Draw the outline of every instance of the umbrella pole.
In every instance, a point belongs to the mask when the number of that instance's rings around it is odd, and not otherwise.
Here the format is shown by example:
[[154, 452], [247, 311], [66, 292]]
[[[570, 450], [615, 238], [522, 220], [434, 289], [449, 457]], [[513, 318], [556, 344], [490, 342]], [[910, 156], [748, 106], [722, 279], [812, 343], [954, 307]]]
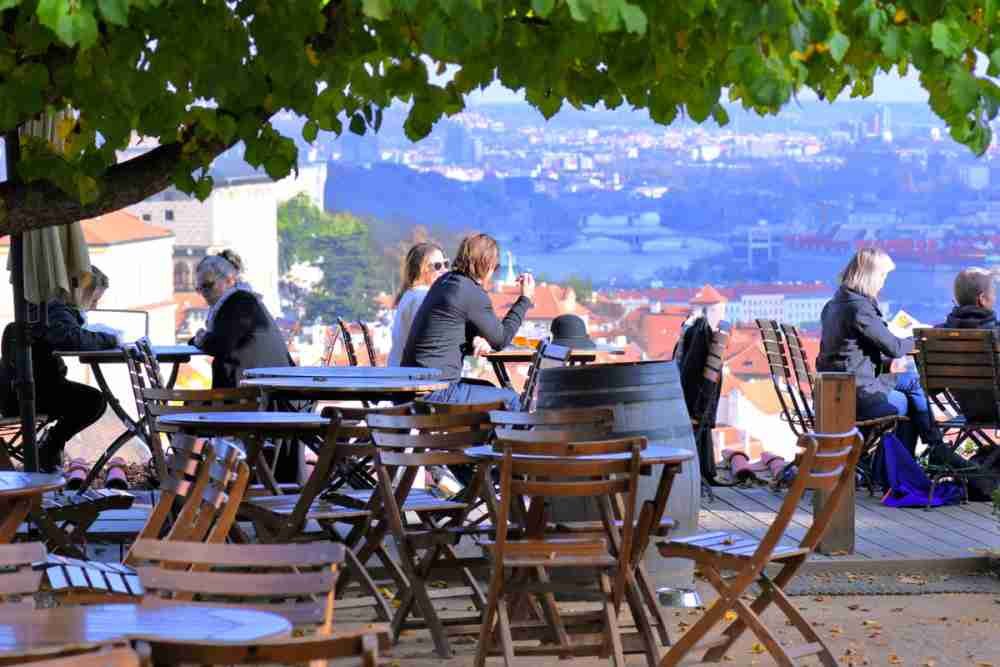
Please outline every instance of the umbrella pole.
[[[18, 394], [21, 424], [22, 443], [24, 455], [24, 470], [28, 472], [38, 472], [38, 454], [37, 449], [35, 391], [31, 350], [31, 334], [27, 316], [27, 304], [24, 297], [24, 278], [23, 239], [21, 233], [11, 234], [11, 268], [13, 288], [15, 337], [15, 379], [14, 384]], [[17, 179], [16, 168], [20, 151], [18, 130], [4, 134], [7, 181], [11, 181]]]

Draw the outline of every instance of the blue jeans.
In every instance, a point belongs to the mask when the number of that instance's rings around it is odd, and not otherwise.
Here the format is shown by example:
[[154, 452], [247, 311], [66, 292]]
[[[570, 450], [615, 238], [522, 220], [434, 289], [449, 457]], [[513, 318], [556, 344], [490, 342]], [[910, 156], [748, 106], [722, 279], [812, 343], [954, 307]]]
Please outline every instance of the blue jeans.
[[896, 415], [909, 417], [909, 421], [900, 422], [896, 430], [896, 434], [911, 453], [915, 455], [918, 434], [925, 444], [931, 445], [941, 441], [940, 432], [933, 423], [928, 403], [917, 373], [909, 371], [897, 376], [894, 388], [886, 394], [866, 393], [859, 392], [857, 399], [857, 418], [861, 420]]
[[476, 404], [503, 401], [507, 409], [513, 411], [520, 410], [520, 397], [513, 390], [463, 382], [459, 380], [451, 383], [447, 388], [433, 392], [424, 397], [425, 401], [458, 404]]

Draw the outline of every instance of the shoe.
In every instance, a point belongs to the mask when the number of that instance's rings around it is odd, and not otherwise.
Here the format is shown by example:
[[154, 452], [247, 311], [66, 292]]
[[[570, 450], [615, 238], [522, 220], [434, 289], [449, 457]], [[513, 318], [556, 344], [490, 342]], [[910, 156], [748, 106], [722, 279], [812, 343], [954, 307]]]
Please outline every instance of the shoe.
[[76, 491], [81, 488], [91, 468], [83, 458], [74, 458], [69, 463], [64, 472], [67, 480], [66, 489], [72, 491]]
[[109, 462], [106, 469], [106, 475], [104, 485], [106, 489], [110, 489], [124, 491], [128, 491], [128, 481], [126, 473], [126, 464], [125, 460], [119, 457], [114, 457]]

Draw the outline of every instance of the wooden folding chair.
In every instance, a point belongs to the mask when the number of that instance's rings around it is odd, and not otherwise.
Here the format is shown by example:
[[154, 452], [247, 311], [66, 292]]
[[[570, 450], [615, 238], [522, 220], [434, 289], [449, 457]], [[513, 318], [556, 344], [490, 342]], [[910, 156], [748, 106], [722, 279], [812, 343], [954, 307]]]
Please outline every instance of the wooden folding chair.
[[[482, 621], [475, 666], [482, 667], [497, 635], [506, 666], [511, 667], [516, 655], [610, 655], [617, 666], [626, 664], [617, 619], [621, 601], [628, 592], [630, 604], [635, 600], [630, 563], [635, 525], [634, 516], [642, 451], [647, 440], [640, 438], [579, 442], [508, 440], [503, 433], [494, 441], [494, 449], [502, 453], [499, 508], [495, 541], [483, 544], [492, 566], [488, 605]], [[567, 580], [549, 581], [547, 573], [555, 568], [573, 575], [589, 569], [599, 589], [590, 591], [600, 601], [604, 640], [594, 645], [573, 644], [566, 621], [555, 604], [554, 594], [562, 592], [584, 593], [585, 589]], [[544, 514], [545, 500], [552, 498], [597, 501], [605, 528], [602, 534], [573, 537], [547, 532]], [[536, 606], [549, 628], [548, 642], [515, 650], [509, 596], [524, 594], [538, 596], [542, 604]], [[525, 516], [522, 539], [510, 540], [508, 527], [515, 515]], [[621, 531], [613, 520], [611, 506], [622, 497], [625, 511]]]
[[521, 410], [528, 412], [532, 409], [536, 395], [538, 379], [543, 368], [558, 367], [569, 365], [572, 352], [571, 347], [552, 344], [547, 341], [542, 341], [537, 349], [527, 373], [526, 379], [520, 396]]
[[328, 326], [326, 331], [324, 343], [324, 350], [320, 362], [320, 366], [329, 367], [335, 365], [335, 357], [336, 347], [341, 335], [341, 331], [339, 327]]
[[[19, 417], [0, 417], [0, 470], [13, 470], [15, 466], [15, 460], [19, 464], [23, 464], [24, 454], [21, 442], [22, 438], [21, 422]], [[36, 435], [40, 436], [50, 423], [47, 415], [36, 415], [35, 422]]]
[[138, 641], [139, 646], [134, 650], [128, 643], [74, 645], [51, 648], [36, 649], [21, 653], [0, 653], [0, 666], [30, 664], [34, 667], [144, 667], [151, 664], [148, 645]]
[[136, 570], [145, 590], [144, 603], [179, 602], [222, 606], [245, 606], [281, 614], [296, 626], [319, 625], [318, 633], [329, 635], [333, 624], [335, 585], [338, 566], [345, 559], [343, 546], [327, 542], [313, 542], [301, 544], [226, 544], [140, 539], [133, 545], [130, 555], [137, 564]]
[[[996, 446], [995, 440], [986, 432], [1000, 430], [1000, 342], [994, 330], [949, 329], [945, 328], [920, 328], [914, 332], [918, 352], [917, 365], [923, 387], [929, 400], [940, 408], [944, 408], [948, 417], [936, 423], [942, 434], [951, 436], [951, 450], [954, 454], [963, 443], [970, 441], [980, 448]], [[931, 464], [928, 451], [921, 455], [922, 463], [932, 478], [932, 486], [928, 499], [928, 509], [936, 485], [942, 480], [950, 478], [960, 481], [966, 488], [968, 498], [968, 480], [976, 478], [997, 478], [996, 472], [980, 470], [974, 466], [960, 468], [946, 462]]]
[[[781, 324], [773, 320], [757, 319], [756, 323], [760, 331], [773, 385], [782, 409], [782, 419], [788, 423], [793, 433], [798, 437], [815, 430], [814, 398], [815, 374], [811, 369], [798, 329], [793, 325]], [[870, 494], [874, 494], [874, 486], [869, 463], [884, 434], [895, 429], [900, 421], [908, 419], [904, 416], [890, 415], [855, 422], [865, 441], [860, 465], [858, 469], [868, 487]]]
[[[762, 540], [752, 539], [741, 533], [715, 532], [659, 543], [658, 547], [662, 557], [694, 560], [695, 570], [717, 590], [719, 598], [687, 632], [675, 642], [661, 662], [661, 667], [677, 665], [713, 627], [723, 620], [728, 612], [735, 612], [737, 616], [724, 630], [718, 641], [711, 642], [704, 661], [720, 661], [735, 642], [748, 627], [780, 666], [789, 667], [799, 658], [815, 654], [825, 667], [836, 667], [837, 661], [824, 641], [792, 603], [783, 590], [823, 537], [849, 485], [853, 483], [855, 468], [862, 452], [863, 440], [857, 428], [844, 434], [804, 434], [797, 443], [801, 449], [798, 474], [788, 490], [780, 510]], [[814, 517], [811, 526], [797, 546], [782, 545], [784, 534], [806, 489], [828, 492], [826, 504]], [[762, 621], [761, 615], [773, 602], [808, 643], [794, 648], [783, 646]], [[750, 605], [741, 598], [755, 581], [762, 591]], [[777, 563], [783, 567], [773, 579], [764, 572], [768, 563]], [[735, 576], [723, 577], [722, 571], [734, 572]]]
[[167, 665], [186, 664], [213, 665], [248, 664], [300, 664], [315, 660], [333, 667], [377, 667], [379, 663], [379, 648], [381, 633], [365, 631], [354, 633], [337, 633], [334, 637], [322, 635], [265, 641], [243, 644], [228, 643], [215, 645], [205, 642], [173, 642], [161, 640], [149, 642], [159, 664]]
[[373, 367], [377, 366], [377, 358], [374, 347], [373, 341], [370, 330], [366, 323], [359, 320], [354, 323], [361, 330], [362, 338], [369, 361], [369, 365]]
[[348, 362], [350, 366], [359, 366], [358, 357], [351, 333], [349, 329], [349, 324], [341, 318], [337, 317], [337, 323], [341, 333], [341, 337], [344, 343], [346, 353], [348, 358]]
[[[428, 627], [439, 656], [448, 657], [452, 653], [444, 626], [478, 623], [479, 617], [441, 619], [434, 608], [427, 586], [432, 572], [439, 569], [458, 570], [471, 594], [473, 602], [480, 611], [485, 607], [485, 599], [477, 581], [468, 570], [468, 566], [481, 564], [481, 559], [460, 558], [453, 549], [462, 536], [485, 530], [466, 523], [472, 498], [478, 498], [481, 491], [478, 487], [479, 473], [473, 475], [473, 484], [461, 496], [454, 499], [439, 499], [432, 496], [425, 502], [412, 499], [413, 483], [421, 467], [473, 465], [477, 462], [464, 453], [464, 449], [490, 441], [492, 429], [487, 411], [462, 412], [405, 416], [371, 415], [367, 420], [377, 449], [376, 465], [386, 524], [393, 535], [402, 569], [408, 581], [392, 623], [393, 639], [397, 638], [402, 630], [414, 627]], [[468, 594], [463, 590], [456, 592], [438, 592], [437, 598]], [[408, 622], [410, 614], [419, 614], [422, 621]], [[410, 522], [406, 517], [413, 511], [418, 521]]]
[[46, 550], [44, 545], [38, 542], [25, 542], [0, 545], [0, 606], [14, 605], [34, 608], [35, 604], [34, 596], [39, 590], [43, 573], [33, 568], [34, 564], [46, 561]]
[[[323, 413], [330, 421], [311, 474], [299, 494], [267, 495], [253, 496], [241, 506], [241, 514], [253, 522], [258, 540], [268, 543], [283, 543], [295, 541], [330, 540], [343, 543], [347, 572], [357, 579], [363, 591], [370, 598], [380, 619], [388, 621], [392, 615], [387, 604], [364, 565], [370, 555], [375, 555], [399, 582], [405, 582], [405, 577], [398, 571], [398, 567], [383, 547], [379, 538], [369, 543], [373, 512], [371, 503], [373, 491], [367, 490], [352, 494], [345, 491], [337, 494], [326, 492], [337, 460], [350, 454], [340, 450], [348, 447], [355, 456], [375, 455], [371, 444], [348, 444], [341, 441], [341, 418], [339, 409], [329, 408]], [[366, 544], [373, 543], [372, 549], [360, 560], [352, 549], [364, 539]], [[337, 524], [352, 526], [347, 537], [342, 537]], [[316, 533], [306, 532], [311, 521], [320, 527], [322, 532]]]
[[[247, 486], [250, 473], [243, 454], [233, 446], [221, 441], [213, 443], [205, 439], [193, 439], [176, 444], [167, 463], [167, 475], [161, 483], [159, 498], [137, 538], [173, 541], [220, 543], [224, 541], [235, 523], [236, 513]], [[96, 562], [51, 555], [45, 563], [46, 582], [51, 590], [63, 599], [75, 602], [90, 602], [129, 601], [143, 592], [134, 568], [134, 558], [130, 549], [122, 564]]]

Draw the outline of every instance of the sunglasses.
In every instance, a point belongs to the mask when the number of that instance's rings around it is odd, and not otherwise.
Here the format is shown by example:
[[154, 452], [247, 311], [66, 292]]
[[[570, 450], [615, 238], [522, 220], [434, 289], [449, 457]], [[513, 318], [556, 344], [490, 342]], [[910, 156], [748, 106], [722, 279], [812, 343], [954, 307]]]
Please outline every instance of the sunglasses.
[[197, 288], [199, 292], [203, 292], [212, 290], [215, 285], [215, 281], [202, 283]]
[[442, 262], [434, 262], [430, 264], [431, 268], [432, 268], [436, 271], [447, 270], [450, 266], [450, 260], [445, 260]]

